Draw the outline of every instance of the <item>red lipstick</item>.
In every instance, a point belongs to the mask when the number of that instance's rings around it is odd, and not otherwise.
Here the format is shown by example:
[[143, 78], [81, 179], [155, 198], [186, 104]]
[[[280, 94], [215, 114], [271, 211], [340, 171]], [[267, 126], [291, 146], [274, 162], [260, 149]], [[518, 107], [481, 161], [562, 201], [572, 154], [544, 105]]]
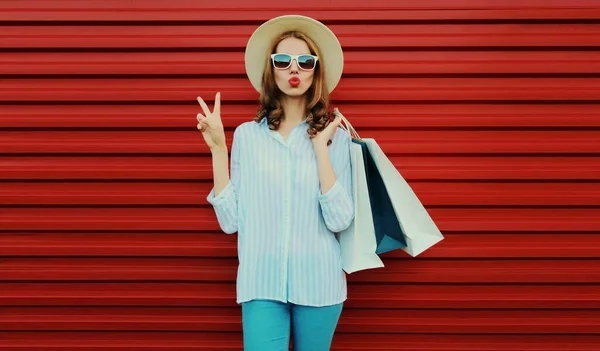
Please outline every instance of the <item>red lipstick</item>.
[[300, 78], [297, 76], [293, 76], [288, 80], [289, 84], [293, 87], [297, 87], [301, 82]]

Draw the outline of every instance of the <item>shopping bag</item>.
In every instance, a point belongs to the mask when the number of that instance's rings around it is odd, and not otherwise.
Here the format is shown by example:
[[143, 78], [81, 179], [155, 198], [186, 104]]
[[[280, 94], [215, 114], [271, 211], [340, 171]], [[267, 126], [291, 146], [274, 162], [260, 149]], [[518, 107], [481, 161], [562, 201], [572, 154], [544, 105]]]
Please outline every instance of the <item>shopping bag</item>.
[[377, 244], [375, 238], [375, 229], [372, 214], [364, 160], [364, 156], [368, 154], [368, 150], [359, 144], [351, 143], [350, 148], [352, 176], [352, 188], [355, 213], [354, 219], [346, 230], [336, 234], [338, 240], [341, 248], [342, 262], [344, 271], [349, 274], [361, 270], [384, 267], [384, 265], [376, 252]]
[[398, 217], [402, 231], [406, 239], [407, 246], [401, 249], [414, 257], [418, 255], [434, 245], [444, 239], [438, 228], [414, 192], [393, 164], [387, 157], [374, 139], [368, 138], [361, 139], [366, 143], [369, 153], [373, 160], [383, 180], [395, 212]]
[[401, 228], [399, 219], [396, 213], [384, 182], [373, 158], [368, 149], [367, 143], [359, 139], [353, 139], [353, 143], [360, 145], [363, 151], [364, 166], [366, 173], [369, 196], [375, 231], [375, 237], [377, 246], [376, 253], [380, 254], [408, 246]]
[[[414, 192], [392, 163], [387, 157], [373, 138], [361, 138], [347, 119], [342, 116], [343, 123], [342, 127], [348, 131], [353, 138], [353, 143], [363, 143], [368, 151], [363, 157], [366, 163], [367, 181], [370, 197], [376, 235], [377, 253], [382, 253], [399, 248], [414, 257], [418, 255], [442, 240], [443, 236]], [[377, 174], [381, 177], [382, 187]], [[398, 236], [400, 232], [404, 241]], [[389, 204], [385, 202], [389, 198]], [[392, 222], [396, 221], [398, 226]]]

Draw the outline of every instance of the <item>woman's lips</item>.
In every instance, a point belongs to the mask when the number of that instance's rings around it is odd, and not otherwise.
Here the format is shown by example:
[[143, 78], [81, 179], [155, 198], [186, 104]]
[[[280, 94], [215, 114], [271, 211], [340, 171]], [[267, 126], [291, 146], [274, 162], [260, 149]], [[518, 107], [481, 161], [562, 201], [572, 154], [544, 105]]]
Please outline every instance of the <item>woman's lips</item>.
[[292, 76], [288, 81], [291, 86], [296, 87], [299, 85], [301, 81], [299, 77], [296, 76]]

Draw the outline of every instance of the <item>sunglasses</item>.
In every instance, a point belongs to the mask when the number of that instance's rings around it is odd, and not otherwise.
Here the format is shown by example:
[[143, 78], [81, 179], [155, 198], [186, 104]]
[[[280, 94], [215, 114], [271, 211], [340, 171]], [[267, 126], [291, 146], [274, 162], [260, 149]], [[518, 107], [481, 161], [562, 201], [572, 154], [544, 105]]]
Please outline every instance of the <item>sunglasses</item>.
[[303, 70], [313, 70], [316, 66], [318, 58], [317, 56], [306, 54], [297, 55], [293, 55], [282, 53], [271, 54], [271, 57], [274, 68], [279, 69], [286, 69], [290, 67], [293, 59], [295, 59], [299, 68]]

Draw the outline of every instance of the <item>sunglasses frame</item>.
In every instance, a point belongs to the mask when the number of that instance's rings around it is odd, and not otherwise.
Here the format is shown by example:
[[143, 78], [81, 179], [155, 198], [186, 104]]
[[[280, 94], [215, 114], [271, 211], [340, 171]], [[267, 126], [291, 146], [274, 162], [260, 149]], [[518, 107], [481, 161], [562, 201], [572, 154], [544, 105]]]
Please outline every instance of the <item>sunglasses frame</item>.
[[[306, 71], [311, 71], [315, 69], [317, 64], [318, 58], [317, 56], [310, 54], [305, 54], [293, 55], [285, 53], [274, 53], [276, 54], [271, 54], [271, 58], [273, 66], [276, 69], [282, 69], [280, 70], [288, 69], [291, 65], [294, 60], [296, 60], [297, 65], [299, 69]], [[313, 68], [309, 69], [306, 69], [302, 68], [298, 62], [298, 58], [301, 56], [308, 56], [312, 57], [315, 61]], [[275, 66], [275, 56], [278, 55], [287, 55], [291, 57], [291, 59], [288, 65], [284, 68], [280, 68]]]

